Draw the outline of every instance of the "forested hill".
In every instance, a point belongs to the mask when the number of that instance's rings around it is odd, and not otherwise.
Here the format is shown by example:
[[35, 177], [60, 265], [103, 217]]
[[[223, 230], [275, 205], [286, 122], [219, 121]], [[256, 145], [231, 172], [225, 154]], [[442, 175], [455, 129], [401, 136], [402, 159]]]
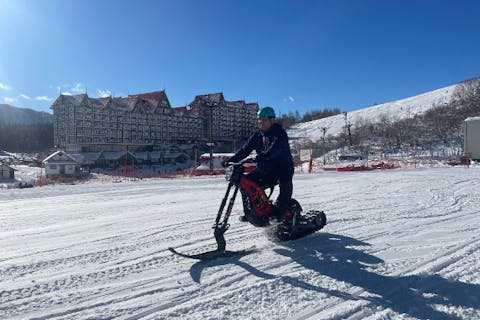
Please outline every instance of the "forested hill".
[[19, 108], [4, 104], [0, 104], [0, 149], [6, 150], [12, 152], [35, 152], [48, 150], [53, 147], [53, 117], [50, 113], [36, 111], [29, 109]]
[[23, 124], [46, 123], [51, 123], [54, 115], [44, 112], [35, 111], [30, 109], [22, 108], [15, 107], [7, 104], [0, 104], [0, 125], [5, 124]]

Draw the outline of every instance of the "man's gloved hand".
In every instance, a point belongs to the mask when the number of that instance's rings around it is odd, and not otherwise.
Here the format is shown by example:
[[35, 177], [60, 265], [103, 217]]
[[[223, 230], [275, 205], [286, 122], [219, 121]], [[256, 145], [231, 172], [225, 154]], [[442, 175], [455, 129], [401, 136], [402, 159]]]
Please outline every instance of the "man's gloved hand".
[[227, 168], [229, 165], [228, 166], [229, 160], [229, 159], [227, 160], [223, 160], [222, 159], [221, 164], [223, 168]]
[[255, 160], [257, 163], [266, 159], [267, 159], [267, 154], [263, 152], [258, 154], [257, 155], [255, 158]]

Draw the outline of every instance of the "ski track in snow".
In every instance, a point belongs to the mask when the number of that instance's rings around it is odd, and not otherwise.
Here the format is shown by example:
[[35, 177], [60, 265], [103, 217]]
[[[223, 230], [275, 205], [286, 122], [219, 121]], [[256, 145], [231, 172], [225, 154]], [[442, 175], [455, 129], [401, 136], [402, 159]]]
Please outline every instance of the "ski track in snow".
[[294, 178], [294, 196], [305, 209], [323, 209], [329, 222], [323, 230], [303, 239], [282, 243], [269, 241], [268, 231], [237, 221], [242, 206], [237, 200], [226, 237], [228, 249], [233, 250], [255, 247], [255, 251], [245, 256], [201, 262], [172, 255], [167, 247], [174, 247], [183, 252], [196, 253], [216, 248], [212, 226], [227, 184], [223, 178], [199, 178], [172, 180], [152, 180], [112, 184], [60, 185], [29, 189], [5, 189], [0, 191], [0, 319], [480, 319], [480, 234], [480, 168], [439, 168], [411, 170], [407, 169], [346, 173], [297, 174]]

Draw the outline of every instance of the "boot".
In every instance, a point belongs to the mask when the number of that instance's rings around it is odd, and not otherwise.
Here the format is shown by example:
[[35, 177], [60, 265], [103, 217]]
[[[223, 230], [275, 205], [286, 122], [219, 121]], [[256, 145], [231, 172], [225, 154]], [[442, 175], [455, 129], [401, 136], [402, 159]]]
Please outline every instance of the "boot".
[[284, 221], [286, 217], [285, 215], [286, 213], [286, 208], [283, 206], [276, 206], [273, 211], [272, 216], [273, 219], [280, 223]]

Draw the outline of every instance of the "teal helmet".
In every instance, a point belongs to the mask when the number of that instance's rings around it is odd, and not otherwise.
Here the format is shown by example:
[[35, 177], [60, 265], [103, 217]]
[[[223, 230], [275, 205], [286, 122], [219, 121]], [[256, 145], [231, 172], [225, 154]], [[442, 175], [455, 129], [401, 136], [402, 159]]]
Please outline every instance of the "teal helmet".
[[268, 106], [260, 109], [257, 114], [257, 118], [276, 118], [275, 112], [273, 108]]

